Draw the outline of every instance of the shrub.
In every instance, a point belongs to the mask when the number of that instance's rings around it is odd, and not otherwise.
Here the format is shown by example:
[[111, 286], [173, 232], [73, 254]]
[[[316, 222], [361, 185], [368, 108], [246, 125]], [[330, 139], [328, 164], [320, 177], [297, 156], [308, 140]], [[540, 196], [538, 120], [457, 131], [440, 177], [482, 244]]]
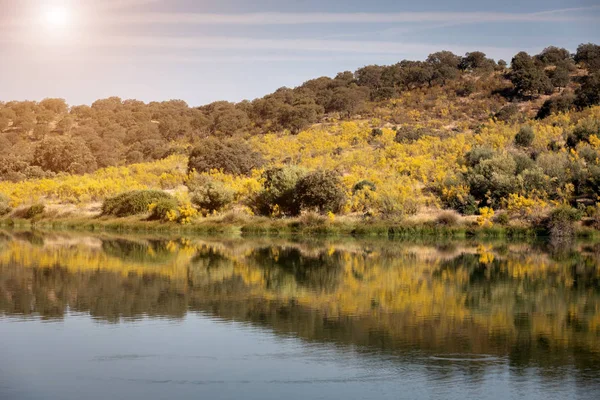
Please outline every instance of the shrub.
[[507, 122], [516, 119], [520, 111], [518, 104], [514, 103], [511, 103], [501, 108], [497, 113], [493, 116], [499, 121]]
[[288, 167], [274, 168], [269, 169], [262, 174], [263, 181], [263, 189], [256, 197], [253, 202], [253, 207], [259, 214], [266, 215], [271, 215], [276, 207], [281, 214], [288, 215], [297, 215], [300, 211], [300, 207], [296, 193], [296, 186], [299, 180], [307, 174], [304, 169], [293, 166], [286, 166]]
[[151, 190], [139, 190], [137, 191], [126, 192], [111, 198], [106, 199], [102, 206], [102, 215], [109, 215], [121, 217], [143, 214], [147, 213], [151, 204], [156, 203], [161, 200], [169, 200], [174, 198], [166, 193], [161, 191]]
[[546, 223], [546, 227], [552, 237], [564, 237], [573, 236], [575, 232], [575, 227], [574, 229], [575, 222], [579, 221], [582, 217], [582, 213], [581, 211], [566, 205], [562, 205], [552, 210]]
[[296, 197], [301, 209], [311, 210], [315, 209], [322, 213], [330, 211], [335, 213], [340, 211], [345, 201], [345, 195], [341, 181], [338, 175], [330, 171], [316, 171], [300, 179], [296, 187]]
[[45, 207], [43, 204], [34, 204], [26, 211], [25, 216], [26, 219], [32, 219], [44, 213]]
[[497, 214], [494, 220], [497, 223], [502, 225], [506, 225], [509, 223], [510, 219], [508, 213], [504, 212], [503, 213]]
[[587, 119], [582, 121], [574, 128], [572, 133], [568, 135], [567, 142], [568, 147], [576, 147], [578, 143], [583, 142], [589, 142], [590, 137], [593, 135], [600, 136], [600, 122], [597, 120], [591, 119]]
[[395, 141], [398, 143], [410, 143], [416, 141], [425, 136], [433, 134], [428, 129], [421, 127], [407, 126], [403, 126], [398, 128], [396, 132]]
[[0, 216], [6, 215], [12, 211], [12, 209], [10, 206], [10, 199], [2, 194], [0, 194]]
[[436, 218], [436, 224], [438, 225], [447, 226], [451, 226], [456, 225], [458, 221], [458, 217], [454, 212], [446, 211], [442, 213]]
[[535, 134], [531, 126], [522, 126], [515, 137], [515, 145], [522, 147], [530, 147], [533, 142], [535, 138]]
[[260, 154], [254, 151], [250, 145], [244, 141], [239, 139], [219, 140], [215, 138], [210, 138], [205, 140], [191, 152], [188, 164], [188, 172], [195, 170], [198, 172], [208, 172], [213, 169], [220, 170], [226, 173], [237, 175], [248, 175], [253, 169], [258, 168], [264, 164], [264, 160]]
[[233, 189], [230, 188], [221, 182], [212, 180], [208, 177], [205, 184], [197, 188], [192, 194], [192, 203], [206, 212], [213, 212], [220, 211], [233, 202], [235, 193]]
[[467, 165], [472, 167], [480, 163], [481, 161], [493, 158], [495, 154], [494, 150], [488, 147], [481, 146], [483, 147], [476, 147], [467, 153], [465, 157]]
[[567, 112], [573, 108], [574, 108], [575, 97], [570, 94], [562, 94], [562, 95], [553, 97], [545, 101], [535, 117], [538, 119], [542, 119], [554, 114], [561, 112]]
[[382, 129], [378, 128], [373, 128], [371, 132], [371, 136], [374, 137], [379, 137], [383, 135], [383, 133]]
[[354, 194], [359, 191], [363, 190], [365, 188], [369, 188], [372, 192], [376, 192], [377, 189], [375, 184], [372, 182], [368, 180], [361, 180], [354, 185], [352, 189], [352, 193]]
[[177, 209], [178, 207], [178, 203], [176, 199], [172, 198], [158, 200], [156, 203], [150, 204], [149, 208], [151, 212], [150, 219], [154, 220], [167, 221], [171, 222], [177, 219], [178, 213]]

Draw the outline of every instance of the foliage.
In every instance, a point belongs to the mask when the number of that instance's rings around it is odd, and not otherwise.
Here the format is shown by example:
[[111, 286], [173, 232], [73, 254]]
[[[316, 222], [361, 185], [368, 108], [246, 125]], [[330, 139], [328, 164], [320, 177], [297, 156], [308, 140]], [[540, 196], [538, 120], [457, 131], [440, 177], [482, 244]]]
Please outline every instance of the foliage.
[[340, 211], [345, 201], [345, 193], [340, 179], [338, 175], [329, 171], [315, 171], [299, 179], [295, 189], [296, 194], [296, 198], [301, 209], [310, 210], [316, 210], [321, 213], [325, 213], [330, 211], [336, 213]]
[[36, 202], [43, 199], [67, 203], [81, 204], [93, 201], [101, 201], [108, 197], [133, 189], [172, 189], [183, 183], [185, 176], [185, 159], [180, 156], [173, 156], [166, 159], [146, 164], [138, 164], [125, 167], [109, 167], [84, 176], [61, 175], [54, 178], [47, 177], [18, 182], [0, 182], [0, 191], [9, 196], [14, 206]]
[[177, 214], [178, 203], [176, 199], [172, 198], [164, 198], [166, 199], [161, 199], [154, 203], [152, 203], [147, 207], [151, 214], [149, 219], [153, 220], [158, 220], [160, 221], [171, 222], [176, 220]]
[[191, 194], [193, 204], [206, 212], [215, 212], [220, 211], [226, 207], [234, 201], [235, 192], [223, 183], [205, 176], [202, 184], [197, 186]]
[[63, 171], [75, 174], [81, 174], [96, 170], [96, 162], [91, 152], [85, 143], [81, 139], [75, 138], [66, 138], [54, 137], [42, 140], [36, 148], [34, 154], [33, 161], [33, 165], [41, 167], [44, 170], [55, 172], [59, 172]]
[[300, 179], [306, 175], [306, 170], [293, 166], [286, 166], [284, 167], [277, 167], [266, 170], [262, 175], [263, 189], [256, 197], [253, 202], [254, 209], [261, 215], [299, 215], [301, 206], [297, 194], [296, 187]]
[[515, 88], [516, 93], [523, 97], [534, 97], [543, 94], [551, 94], [553, 87], [551, 81], [545, 73], [542, 67], [536, 64], [533, 58], [524, 52], [520, 52], [513, 58], [511, 63], [512, 69], [510, 78]]
[[160, 201], [174, 200], [172, 196], [164, 192], [155, 190], [137, 190], [135, 191], [126, 192], [116, 196], [108, 198], [102, 203], [102, 215], [110, 215], [119, 217], [123, 217], [135, 215], [144, 214], [148, 212], [151, 204], [156, 204]]
[[44, 213], [45, 209], [45, 205], [41, 204], [37, 203], [39, 204], [34, 204], [27, 209], [25, 213], [25, 218], [28, 219], [32, 219]]
[[535, 138], [535, 134], [531, 126], [526, 125], [526, 126], [521, 127], [519, 131], [515, 137], [515, 145], [522, 147], [530, 147], [533, 142]]
[[481, 227], [490, 227], [494, 226], [492, 221], [495, 213], [494, 210], [488, 207], [484, 207], [479, 209], [479, 215], [477, 219], [477, 224]]
[[246, 142], [238, 140], [222, 140], [210, 138], [205, 140], [195, 148], [191, 152], [188, 164], [188, 171], [209, 172], [212, 170], [220, 170], [228, 174], [241, 175], [249, 175], [253, 169], [260, 167], [264, 162], [261, 155], [253, 150]]
[[0, 193], [0, 216], [4, 216], [12, 211], [12, 207], [10, 205], [10, 199], [6, 196]]
[[546, 225], [552, 237], [557, 237], [574, 236], [574, 223], [580, 220], [582, 216], [582, 212], [567, 205], [562, 205], [551, 211]]

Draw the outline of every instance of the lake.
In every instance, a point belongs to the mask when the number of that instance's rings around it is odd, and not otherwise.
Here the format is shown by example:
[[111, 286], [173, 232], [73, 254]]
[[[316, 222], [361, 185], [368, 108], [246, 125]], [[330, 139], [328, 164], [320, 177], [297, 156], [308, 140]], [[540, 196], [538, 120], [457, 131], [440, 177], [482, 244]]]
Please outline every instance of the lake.
[[600, 393], [600, 244], [492, 241], [409, 241], [342, 239], [308, 240], [90, 235], [0, 231], [0, 399], [502, 399], [599, 399]]

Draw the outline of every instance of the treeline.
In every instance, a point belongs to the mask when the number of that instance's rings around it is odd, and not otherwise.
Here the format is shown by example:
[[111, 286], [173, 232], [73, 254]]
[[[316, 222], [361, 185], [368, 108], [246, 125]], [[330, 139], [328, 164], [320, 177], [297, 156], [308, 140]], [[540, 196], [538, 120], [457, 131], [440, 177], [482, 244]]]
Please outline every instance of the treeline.
[[542, 95], [557, 94], [546, 101], [538, 114], [541, 118], [556, 112], [600, 104], [600, 46], [593, 44], [581, 44], [574, 55], [564, 48], [550, 47], [533, 57], [521, 51], [512, 59], [510, 70], [504, 61], [494, 61], [481, 52], [471, 52], [462, 57], [447, 51], [434, 52], [424, 61], [403, 61], [389, 66], [369, 65], [352, 72], [344, 71], [333, 78], [322, 77], [308, 81], [294, 89], [282, 88], [262, 98], [237, 104], [221, 101], [194, 108], [179, 100], [146, 103], [135, 100], [125, 100], [115, 97], [96, 101], [90, 106], [85, 105], [69, 107], [63, 99], [0, 103], [0, 179], [13, 181], [49, 176], [59, 173], [79, 174], [93, 171], [99, 168], [161, 159], [173, 153], [187, 153], [200, 139], [211, 136], [222, 137], [259, 134], [287, 130], [295, 134], [315, 123], [331, 118], [339, 119], [372, 116], [380, 105], [407, 92], [418, 91], [431, 92], [434, 87], [442, 88], [457, 98], [468, 98], [487, 84], [485, 96], [502, 96], [504, 102], [533, 100]]

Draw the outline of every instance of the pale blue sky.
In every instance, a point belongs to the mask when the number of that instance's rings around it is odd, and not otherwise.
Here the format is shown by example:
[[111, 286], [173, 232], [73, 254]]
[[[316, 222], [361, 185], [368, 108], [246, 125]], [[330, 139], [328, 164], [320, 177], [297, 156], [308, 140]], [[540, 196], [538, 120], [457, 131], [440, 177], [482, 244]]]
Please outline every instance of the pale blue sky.
[[[574, 52], [579, 43], [600, 42], [600, 0], [532, 0], [517, 2], [423, 0], [419, 1], [295, 0], [215, 0], [0, 0], [0, 100], [39, 100], [45, 97], [63, 97], [71, 104], [90, 103], [99, 98], [115, 95], [144, 101], [182, 99], [194, 106], [217, 100], [236, 101], [260, 97], [282, 86], [292, 87], [312, 78], [358, 68], [369, 63], [390, 64], [405, 59], [423, 59], [431, 52], [446, 49], [461, 55], [468, 51], [480, 50], [497, 59], [509, 60], [518, 51], [538, 52], [548, 45], [563, 46]], [[46, 17], [58, 14], [64, 23]]]

